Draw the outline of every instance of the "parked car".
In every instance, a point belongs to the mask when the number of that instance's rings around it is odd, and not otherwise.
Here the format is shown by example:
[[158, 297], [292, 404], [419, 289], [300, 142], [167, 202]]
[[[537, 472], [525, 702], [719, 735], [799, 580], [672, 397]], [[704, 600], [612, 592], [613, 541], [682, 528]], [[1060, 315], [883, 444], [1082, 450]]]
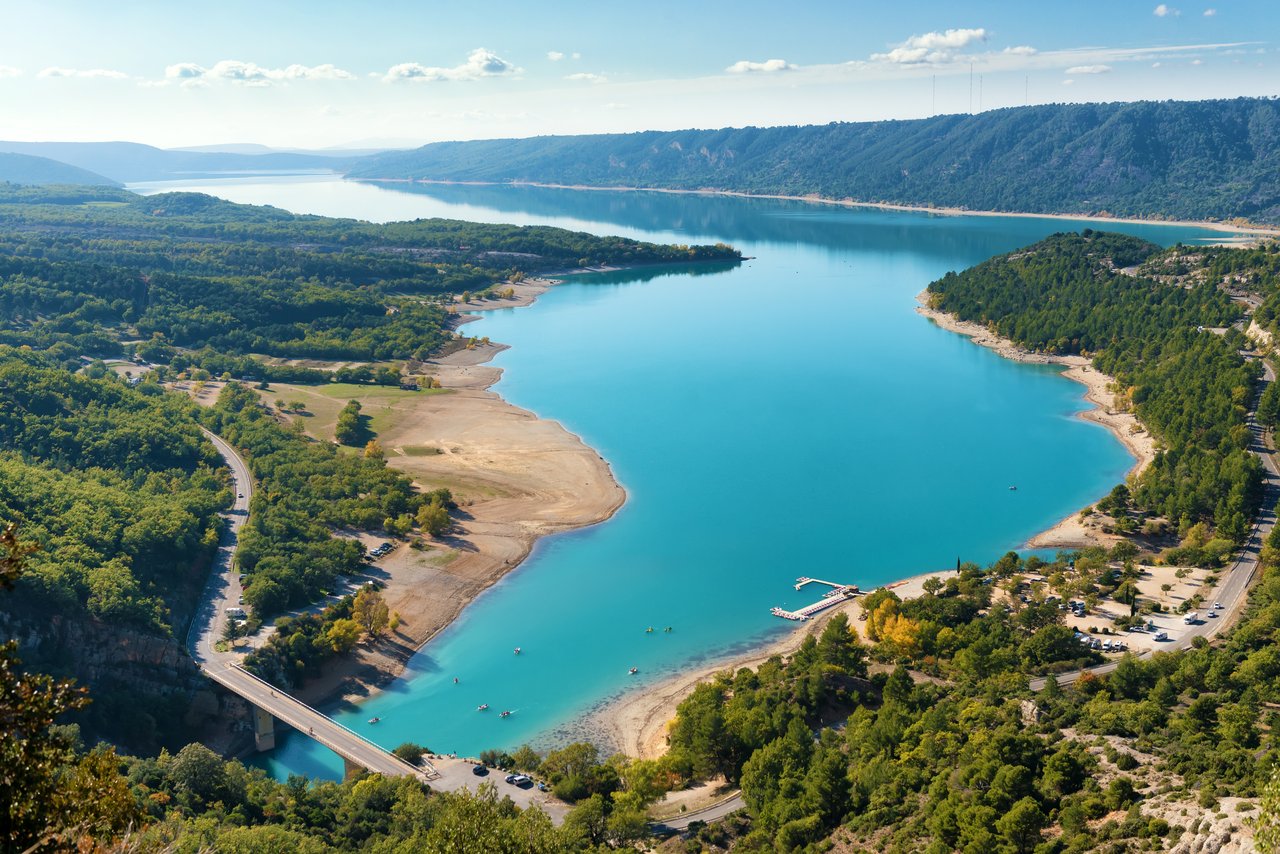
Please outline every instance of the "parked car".
[[1168, 640], [1168, 636], [1166, 632], [1160, 631], [1155, 634], [1154, 639], [1157, 641], [1164, 641]]
[[489, 770], [484, 764], [474, 765], [472, 771], [473, 775], [482, 777], [489, 775]]
[[514, 774], [508, 774], [505, 778], [505, 783], [514, 783], [518, 775]]

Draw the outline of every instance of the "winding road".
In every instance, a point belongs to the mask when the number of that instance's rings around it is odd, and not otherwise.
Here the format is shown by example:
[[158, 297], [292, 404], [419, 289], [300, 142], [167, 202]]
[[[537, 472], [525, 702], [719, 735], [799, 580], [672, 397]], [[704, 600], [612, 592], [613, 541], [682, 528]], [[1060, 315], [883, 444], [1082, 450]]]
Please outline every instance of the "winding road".
[[225, 609], [238, 605], [242, 590], [234, 563], [239, 532], [248, 517], [254, 487], [247, 464], [233, 447], [215, 434], [205, 430], [206, 435], [227, 463], [237, 498], [225, 515], [228, 519], [203, 596], [203, 603], [193, 619], [187, 638], [188, 650], [194, 661], [208, 677], [247, 701], [258, 710], [259, 723], [270, 727], [274, 722], [261, 719], [263, 713], [307, 735], [342, 757], [347, 764], [390, 776], [415, 776], [425, 781], [435, 776], [434, 769], [425, 770], [414, 766], [242, 668], [238, 652], [217, 649], [229, 617]]
[[[1248, 420], [1252, 436], [1250, 450], [1258, 456], [1264, 470], [1262, 507], [1248, 539], [1230, 566], [1223, 574], [1207, 601], [1223, 603], [1217, 619], [1201, 619], [1179, 633], [1179, 637], [1167, 644], [1167, 651], [1189, 649], [1196, 637], [1211, 638], [1226, 631], [1237, 622], [1247, 606], [1247, 594], [1258, 573], [1261, 549], [1276, 522], [1275, 507], [1280, 497], [1280, 473], [1271, 444], [1274, 438], [1256, 421], [1255, 411], [1249, 411]], [[1098, 675], [1109, 673], [1118, 667], [1120, 658], [1096, 666], [1054, 675], [1060, 683], [1072, 682], [1086, 672]], [[1265, 386], [1277, 380], [1271, 364], [1262, 359], [1263, 374], [1258, 397]], [[1048, 682], [1048, 676], [1030, 681], [1031, 690], [1040, 692]], [[1138, 658], [1149, 658], [1158, 649], [1142, 653]]]

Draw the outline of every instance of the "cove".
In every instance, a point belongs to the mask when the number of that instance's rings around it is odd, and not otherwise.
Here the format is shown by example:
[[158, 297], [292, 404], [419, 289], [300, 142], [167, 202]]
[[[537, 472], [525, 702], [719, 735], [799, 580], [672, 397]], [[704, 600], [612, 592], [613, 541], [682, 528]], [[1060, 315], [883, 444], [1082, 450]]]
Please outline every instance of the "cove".
[[[1080, 418], [1083, 390], [1050, 367], [1012, 363], [916, 315], [914, 298], [932, 279], [1059, 231], [1094, 226], [1124, 231], [1164, 244], [1222, 239], [1222, 234], [1192, 227], [1107, 224], [1013, 217], [958, 217], [825, 206], [790, 201], [630, 192], [613, 193], [524, 188], [352, 184], [328, 176], [147, 185], [139, 190], [186, 189], [303, 212], [386, 220], [428, 216], [549, 225], [663, 241], [733, 243], [753, 259], [733, 268], [653, 268], [571, 276], [528, 308], [490, 311], [466, 330], [512, 346], [493, 361], [505, 374], [494, 390], [515, 404], [560, 421], [605, 456], [630, 497], [609, 523], [544, 539], [524, 564], [467, 608], [460, 618], [413, 658], [405, 675], [366, 703], [334, 711], [338, 720], [389, 748], [408, 740], [469, 756], [489, 747], [546, 746], [590, 735], [583, 714], [623, 691], [651, 684], [686, 666], [727, 657], [792, 629], [769, 613], [770, 606], [798, 607], [815, 597], [791, 589], [796, 576], [808, 575], [870, 587], [969, 560], [985, 564], [1108, 491], [1130, 467], [1132, 460], [1107, 431]], [[265, 762], [272, 772], [338, 778], [342, 762], [306, 738], [288, 737]], [[479, 703], [515, 711], [508, 719], [474, 711]]]

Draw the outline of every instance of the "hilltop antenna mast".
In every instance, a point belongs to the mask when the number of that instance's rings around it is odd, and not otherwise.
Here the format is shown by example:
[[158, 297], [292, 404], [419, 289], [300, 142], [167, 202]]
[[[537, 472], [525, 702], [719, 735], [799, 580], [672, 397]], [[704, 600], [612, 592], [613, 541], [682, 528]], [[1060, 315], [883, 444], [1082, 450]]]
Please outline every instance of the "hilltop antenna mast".
[[978, 112], [982, 111], [983, 98], [982, 96], [983, 76], [979, 74], [978, 81]]

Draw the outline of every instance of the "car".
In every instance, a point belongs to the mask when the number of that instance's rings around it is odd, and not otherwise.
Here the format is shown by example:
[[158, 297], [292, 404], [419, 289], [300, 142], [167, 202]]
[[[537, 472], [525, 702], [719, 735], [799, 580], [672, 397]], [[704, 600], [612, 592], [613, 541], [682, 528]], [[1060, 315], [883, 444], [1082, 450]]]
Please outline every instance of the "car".
[[512, 784], [521, 788], [528, 788], [532, 786], [534, 782], [531, 777], [521, 774], [516, 776], [516, 777]]
[[245, 497], [244, 493], [240, 492], [237, 493], [237, 498], [240, 499], [246, 498]]
[[1157, 641], [1168, 641], [1168, 635], [1165, 631], [1160, 631], [1155, 634], [1154, 639]]
[[1211, 618], [1217, 618], [1218, 616], [1216, 611], [1211, 610], [1206, 613], [1206, 617]]
[[238, 596], [238, 604], [243, 606], [244, 602], [244, 597], [245, 596], [242, 595]]
[[1223, 609], [1224, 607], [1221, 602], [1216, 602], [1212, 605], [1214, 609]]
[[544, 782], [539, 782], [536, 787], [542, 792], [548, 792], [550, 787]]
[[483, 764], [473, 766], [472, 771], [473, 775], [482, 777], [489, 775], [489, 769]]
[[517, 777], [523, 775], [512, 774], [508, 774], [505, 778], [505, 783], [514, 783]]

